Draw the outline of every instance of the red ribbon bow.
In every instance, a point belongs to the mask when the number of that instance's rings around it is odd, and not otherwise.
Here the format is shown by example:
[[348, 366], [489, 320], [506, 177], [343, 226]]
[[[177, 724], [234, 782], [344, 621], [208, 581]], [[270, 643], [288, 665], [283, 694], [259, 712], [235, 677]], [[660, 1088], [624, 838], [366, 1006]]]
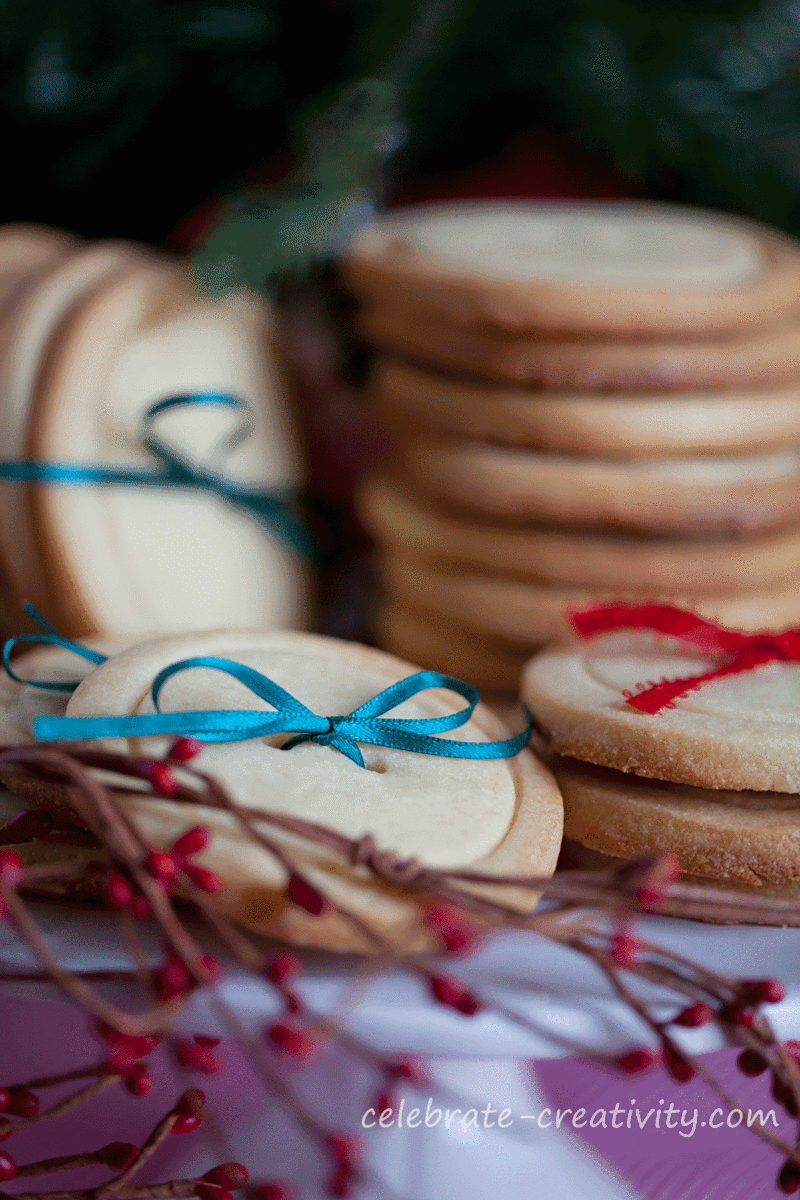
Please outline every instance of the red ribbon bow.
[[635, 605], [619, 603], [570, 613], [571, 620], [580, 636], [585, 637], [615, 629], [647, 629], [672, 636], [705, 653], [730, 655], [730, 660], [710, 672], [649, 685], [637, 684], [637, 694], [624, 692], [628, 704], [644, 712], [654, 714], [666, 707], [674, 707], [674, 701], [711, 680], [748, 671], [771, 661], [800, 662], [800, 629], [790, 629], [780, 632], [764, 631], [752, 634], [726, 628], [716, 622], [707, 620], [692, 612], [667, 604], [651, 604]]

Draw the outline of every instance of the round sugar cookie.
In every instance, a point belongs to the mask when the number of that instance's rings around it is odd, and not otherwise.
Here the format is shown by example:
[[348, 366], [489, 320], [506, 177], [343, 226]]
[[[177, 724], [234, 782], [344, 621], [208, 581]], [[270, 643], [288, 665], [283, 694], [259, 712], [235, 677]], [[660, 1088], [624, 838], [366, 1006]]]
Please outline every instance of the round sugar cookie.
[[712, 790], [627, 775], [567, 760], [553, 767], [565, 801], [565, 835], [592, 850], [621, 860], [669, 851], [677, 855], [685, 873], [699, 881], [751, 888], [756, 893], [800, 897], [800, 796], [777, 792]]
[[[166, 260], [132, 271], [95, 292], [58, 330], [38, 381], [28, 434], [29, 455], [35, 459], [91, 463], [154, 471], [163, 470], [142, 445], [142, 421], [151, 404], [175, 395], [212, 390], [233, 393], [248, 403], [252, 433], [222, 462], [216, 448], [242, 418], [224, 408], [174, 409], [160, 418], [156, 432], [182, 455], [238, 483], [284, 491], [298, 484], [301, 471], [296, 435], [271, 357], [272, 323], [266, 304], [240, 294], [215, 302], [190, 291], [183, 267]], [[261, 522], [208, 493], [190, 489], [134, 486], [39, 486], [29, 489], [33, 523], [52, 586], [47, 595], [60, 606], [54, 620], [66, 633], [109, 629], [145, 634], [238, 623], [266, 627], [294, 625], [307, 620], [308, 571], [295, 552]]]
[[364, 309], [357, 317], [357, 328], [366, 342], [435, 367], [469, 373], [480, 379], [569, 391], [713, 391], [782, 386], [800, 383], [800, 327], [795, 316], [745, 336], [686, 340], [621, 339], [605, 341], [564, 337], [500, 337], [480, 330], [458, 326], [421, 304], [406, 309], [394, 300]]
[[427, 430], [496, 443], [572, 454], [627, 458], [750, 453], [797, 445], [800, 441], [800, 384], [766, 391], [655, 395], [568, 395], [479, 384], [420, 369], [401, 360], [378, 355], [369, 380], [370, 403], [382, 422], [400, 437]]
[[14, 302], [16, 289], [27, 277], [71, 251], [79, 244], [79, 239], [66, 232], [32, 224], [15, 223], [0, 226], [0, 311], [3, 315]]
[[[106, 279], [153, 257], [131, 244], [102, 240], [60, 256], [29, 277], [20, 288], [12, 310], [0, 329], [0, 458], [15, 460], [24, 458], [32, 397], [46, 347], [57, 326], [70, 309]], [[42, 597], [48, 592], [48, 582], [43, 576], [38, 547], [30, 525], [26, 489], [19, 484], [0, 480], [0, 545], [4, 548], [8, 573], [12, 581], [16, 604], [32, 596]]]
[[582, 527], [612, 527], [667, 534], [699, 534], [737, 535], [783, 528], [800, 522], [800, 451], [794, 449], [775, 450], [766, 454], [735, 457], [664, 459], [631, 461], [550, 454], [473, 442], [403, 439], [396, 448], [398, 471], [416, 488], [452, 508], [490, 517]]
[[[446, 569], [414, 555], [386, 552], [379, 555], [375, 568], [384, 593], [402, 606], [411, 606], [430, 620], [437, 618], [460, 625], [476, 634], [534, 649], [553, 641], [573, 640], [568, 615], [572, 610], [623, 599], [640, 602], [643, 596], [617, 589], [606, 593], [520, 582], [458, 569]], [[703, 616], [745, 630], [800, 624], [800, 584], [774, 593], [697, 598], [693, 596], [666, 594], [646, 598], [688, 606]]]
[[438, 670], [465, 680], [485, 693], [517, 694], [522, 670], [530, 652], [530, 647], [517, 647], [508, 642], [472, 631], [461, 622], [404, 601], [402, 597], [386, 596], [377, 602], [372, 622], [374, 635], [379, 645], [392, 653], [421, 663], [428, 669]]
[[699, 654], [673, 639], [658, 641], [652, 634], [627, 632], [600, 637], [572, 648], [545, 650], [531, 659], [523, 673], [521, 695], [556, 753], [626, 772], [703, 788], [800, 793], [800, 664], [785, 662], [767, 664], [746, 672], [711, 681], [676, 701], [675, 708], [648, 715], [626, 703], [624, 693], [650, 681], [681, 679], [710, 671], [725, 659]]
[[[379, 846], [434, 867], [472, 866], [490, 873], [549, 874], [554, 868], [561, 836], [561, 799], [551, 773], [527, 750], [511, 759], [460, 760], [363, 745], [364, 769], [330, 746], [306, 743], [284, 753], [278, 749], [288, 734], [233, 743], [208, 745], [191, 764], [220, 780], [243, 807], [274, 810], [332, 826], [353, 839], [372, 833]], [[309, 634], [217, 631], [153, 640], [118, 655], [89, 675], [68, 701], [68, 716], [119, 715], [153, 711], [148, 688], [156, 674], [170, 663], [198, 655], [218, 655], [243, 663], [265, 674], [321, 716], [346, 713], [419, 668], [366, 647]], [[213, 831], [209, 848], [196, 858], [220, 875], [224, 885], [217, 897], [224, 909], [244, 924], [261, 932], [332, 949], [366, 949], [362, 936], [333, 911], [315, 918], [283, 904], [284, 869], [225, 812], [191, 804], [129, 798], [124, 801], [130, 817], [147, 837], [168, 845], [182, 829], [201, 823]], [[385, 886], [374, 883], [362, 869], [342, 868], [325, 849], [264, 826], [264, 830], [298, 854], [310, 878], [337, 900], [368, 917], [387, 936], [413, 943], [422, 937], [417, 906]], [[201, 667], [171, 677], [161, 695], [161, 711], [225, 708], [270, 709], [242, 684], [219, 671]], [[461, 698], [438, 689], [415, 696], [392, 711], [392, 717], [439, 717], [465, 707]], [[509, 737], [509, 731], [482, 705], [467, 725], [444, 736], [473, 742]], [[145, 753], [159, 752], [158, 738], [140, 740]], [[534, 899], [523, 893], [525, 905]]]
[[463, 325], [509, 332], [541, 330], [612, 336], [677, 336], [751, 329], [796, 312], [800, 266], [795, 241], [773, 229], [723, 214], [648, 202], [556, 202], [506, 201], [417, 206], [387, 214], [360, 231], [350, 244], [340, 266], [345, 279], [359, 295], [377, 303], [389, 295], [411, 308], [422, 302]]
[[800, 532], [795, 530], [746, 539], [675, 539], [579, 532], [476, 523], [437, 511], [430, 504], [417, 499], [393, 479], [375, 473], [361, 485], [357, 498], [361, 520], [380, 545], [444, 563], [459, 563], [485, 569], [508, 578], [601, 590], [619, 590], [620, 586], [641, 593], [678, 593], [707, 596], [763, 591], [766, 581], [777, 590], [800, 580]]

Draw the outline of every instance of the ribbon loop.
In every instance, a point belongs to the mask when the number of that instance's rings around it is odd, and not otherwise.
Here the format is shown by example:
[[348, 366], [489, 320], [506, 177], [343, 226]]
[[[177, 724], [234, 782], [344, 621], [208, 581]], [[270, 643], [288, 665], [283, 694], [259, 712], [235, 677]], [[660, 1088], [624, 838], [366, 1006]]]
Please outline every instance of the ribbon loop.
[[668, 707], [687, 692], [715, 679], [746, 672], [773, 661], [800, 662], [800, 629], [788, 629], [776, 632], [762, 631], [752, 634], [730, 629], [690, 611], [666, 604], [633, 605], [619, 603], [570, 612], [571, 621], [581, 637], [618, 629], [642, 629], [672, 636], [707, 654], [725, 655], [729, 659], [711, 671], [650, 685], [636, 684], [636, 694], [626, 694], [626, 704], [643, 712], [655, 714]]
[[[199, 656], [170, 664], [157, 674], [150, 689], [155, 713], [125, 716], [77, 717], [35, 717], [33, 735], [42, 740], [144, 737], [165, 734], [192, 736], [208, 742], [230, 742], [287, 733], [294, 734], [280, 748], [287, 751], [308, 741], [332, 747], [363, 768], [365, 764], [358, 743], [461, 759], [489, 759], [513, 757], [528, 745], [532, 724], [529, 713], [527, 729], [514, 737], [494, 742], [473, 742], [437, 738], [435, 734], [460, 727], [470, 719], [480, 698], [476, 690], [463, 682], [433, 671], [421, 671], [383, 690], [349, 714], [320, 717], [275, 682], [254, 669], [233, 660], [212, 656]], [[163, 685], [178, 672], [198, 668], [218, 669], [239, 681], [253, 693], [273, 706], [274, 711], [225, 709], [164, 713], [159, 706]], [[424, 718], [385, 718], [381, 716], [412, 696], [434, 687], [453, 691], [470, 701], [467, 707], [447, 716]]]
[[6, 640], [2, 649], [2, 666], [8, 676], [15, 682], [43, 690], [62, 691], [75, 691], [81, 680], [65, 681], [53, 681], [24, 679], [16, 674], [11, 666], [10, 655], [14, 647], [21, 642], [59, 646], [72, 652], [95, 665], [99, 665], [108, 660], [106, 656], [60, 635], [51, 623], [28, 601], [23, 601], [22, 608], [44, 631], [40, 634], [20, 634]]

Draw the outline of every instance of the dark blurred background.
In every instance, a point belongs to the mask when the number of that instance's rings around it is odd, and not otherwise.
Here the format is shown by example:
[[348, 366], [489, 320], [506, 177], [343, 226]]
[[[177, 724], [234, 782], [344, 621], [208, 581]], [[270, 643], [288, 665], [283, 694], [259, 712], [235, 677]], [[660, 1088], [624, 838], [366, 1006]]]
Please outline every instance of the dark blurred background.
[[[387, 198], [414, 199], [440, 195], [649, 195], [744, 212], [800, 233], [800, 17], [796, 3], [753, 3], [712, 0], [465, 0], [451, 5], [402, 95], [405, 144], [392, 161]], [[191, 241], [198, 205], [253, 182], [275, 182], [294, 163], [303, 115], [325, 104], [341, 84], [387, 65], [417, 9], [407, 0], [252, 0], [238, 4], [192, 0], [1, 0], [0, 5], [0, 106], [3, 158], [0, 220], [39, 220], [92, 236], [119, 235], [161, 244], [169, 237]]]

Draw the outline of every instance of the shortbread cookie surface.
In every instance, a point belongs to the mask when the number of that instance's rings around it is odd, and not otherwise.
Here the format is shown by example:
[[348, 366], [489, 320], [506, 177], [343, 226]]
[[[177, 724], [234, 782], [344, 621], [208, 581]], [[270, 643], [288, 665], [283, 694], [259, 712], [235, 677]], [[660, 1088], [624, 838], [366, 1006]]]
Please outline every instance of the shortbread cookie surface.
[[509, 578], [601, 590], [625, 588], [637, 592], [714, 596], [763, 592], [766, 580], [778, 590], [800, 581], [800, 533], [795, 529], [748, 538], [660, 538], [655, 536], [593, 533], [543, 527], [510, 526], [451, 515], [413, 497], [400, 480], [375, 475], [362, 482], [357, 499], [360, 515], [369, 532], [384, 546], [437, 561], [477, 566]]
[[778, 792], [711, 790], [624, 775], [618, 772], [565, 760], [554, 767], [565, 802], [565, 835], [600, 853], [623, 859], [666, 852], [677, 854], [685, 873], [717, 882], [754, 888], [793, 887], [794, 895], [800, 895], [800, 796]]
[[746, 337], [684, 340], [630, 338], [604, 341], [571, 337], [498, 337], [479, 329], [465, 329], [420, 304], [410, 310], [393, 299], [384, 305], [366, 308], [358, 316], [358, 327], [365, 341], [440, 368], [472, 374], [479, 379], [568, 391], [713, 391], [793, 385], [800, 381], [800, 331], [794, 316]]
[[602, 455], [624, 458], [751, 453], [800, 445], [800, 385], [791, 385], [776, 389], [733, 392], [649, 394], [568, 394], [483, 384], [435, 373], [387, 356], [377, 356], [368, 385], [371, 403], [381, 421], [401, 437], [413, 430], [452, 434], [496, 443], [580, 455]]
[[745, 672], [708, 682], [675, 701], [675, 707], [652, 715], [627, 704], [625, 696], [651, 680], [690, 678], [713, 670], [723, 658], [696, 653], [671, 639], [659, 642], [651, 635], [625, 632], [597, 638], [579, 648], [547, 650], [533, 657], [524, 669], [520, 694], [555, 752], [616, 770], [708, 789], [800, 793], [800, 663], [773, 662]]
[[344, 276], [358, 294], [374, 301], [392, 295], [410, 305], [422, 301], [464, 324], [511, 332], [536, 329], [614, 335], [696, 335], [699, 331], [736, 330], [771, 321], [797, 309], [798, 256], [793, 240], [755, 223], [683, 207], [636, 202], [621, 203], [508, 202], [418, 206], [390, 213], [358, 233], [341, 263]]
[[400, 470], [429, 495], [466, 511], [490, 516], [588, 528], [606, 526], [662, 533], [750, 533], [796, 524], [800, 518], [800, 452], [790, 449], [751, 456], [628, 461], [539, 453], [472, 442], [425, 441], [418, 438], [401, 442], [396, 452]]
[[[355, 840], [371, 833], [380, 847], [438, 868], [474, 865], [491, 873], [541, 874], [553, 870], [561, 834], [561, 799], [552, 776], [527, 750], [512, 758], [468, 761], [371, 746], [361, 747], [366, 767], [361, 767], [331, 746], [307, 743], [285, 752], [278, 748], [288, 737], [275, 736], [207, 746], [191, 764], [220, 780], [239, 804], [253, 811], [265, 809], [330, 825]], [[200, 655], [224, 656], [262, 672], [320, 715], [345, 714], [417, 669], [378, 651], [313, 635], [218, 632], [148, 642], [113, 658], [83, 682], [68, 702], [68, 716], [121, 715], [153, 711], [148, 688], [159, 671], [173, 662]], [[200, 823], [210, 827], [213, 837], [203, 860], [224, 879], [219, 899], [227, 911], [251, 927], [334, 949], [363, 948], [363, 941], [333, 916], [333, 924], [289, 910], [281, 898], [284, 870], [227, 812], [159, 800], [130, 800], [127, 808], [141, 830], [160, 844], [168, 844], [183, 828]], [[268, 711], [270, 707], [228, 674], [205, 667], [181, 672], [166, 682], [161, 699], [162, 711], [237, 708]], [[299, 846], [296, 838], [292, 846], [324, 890], [366, 906], [383, 891], [362, 872], [332, 863], [324, 846]], [[424, 692], [393, 709], [391, 717], [440, 717], [464, 707], [462, 699], [439, 690]], [[499, 740], [510, 735], [493, 714], [480, 705], [470, 722], [448, 736], [467, 741]], [[414, 907], [408, 900], [385, 898], [377, 919], [388, 927], [414, 925]], [[140, 745], [149, 754], [160, 748], [147, 738]]]
[[[457, 566], [437, 564], [416, 555], [387, 551], [377, 557], [376, 569], [382, 588], [395, 604], [410, 605], [430, 621], [449, 622], [489, 639], [500, 639], [533, 649], [555, 641], [572, 641], [568, 612], [625, 598], [632, 602], [641, 601], [642, 596], [616, 588], [605, 593], [507, 579]], [[669, 592], [657, 597], [649, 594], [647, 599], [658, 599], [691, 607], [704, 617], [747, 630], [800, 624], [800, 583], [778, 591], [702, 598]], [[458, 645], [458, 637], [450, 630], [449, 636]]]

